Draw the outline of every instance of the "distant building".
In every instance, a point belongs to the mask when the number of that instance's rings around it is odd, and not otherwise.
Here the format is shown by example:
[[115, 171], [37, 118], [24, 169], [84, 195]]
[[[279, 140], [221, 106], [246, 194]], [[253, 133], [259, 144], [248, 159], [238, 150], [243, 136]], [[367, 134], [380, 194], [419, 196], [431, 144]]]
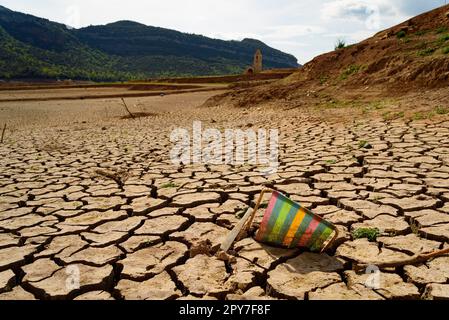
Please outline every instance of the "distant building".
[[248, 75], [258, 74], [259, 73], [263, 71], [263, 57], [260, 49], [258, 49], [255, 54], [254, 56], [253, 65], [245, 70], [245, 74]]

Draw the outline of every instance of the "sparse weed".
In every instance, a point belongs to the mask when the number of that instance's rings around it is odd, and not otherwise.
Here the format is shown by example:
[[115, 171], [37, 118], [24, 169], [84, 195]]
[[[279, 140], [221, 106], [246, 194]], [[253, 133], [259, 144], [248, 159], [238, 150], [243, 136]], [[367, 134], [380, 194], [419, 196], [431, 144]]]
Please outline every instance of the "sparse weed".
[[163, 189], [172, 188], [176, 188], [179, 186], [174, 183], [170, 182], [170, 183], [163, 184], [160, 188]]
[[383, 114], [383, 118], [385, 121], [389, 121], [396, 120], [402, 118], [404, 118], [405, 114], [404, 112], [392, 112], [388, 111], [390, 112], [386, 112]]
[[445, 34], [441, 36], [440, 36], [436, 42], [436, 44], [438, 47], [442, 47], [442, 46], [446, 45], [446, 44], [449, 40], [449, 34]]
[[346, 44], [345, 40], [342, 39], [338, 39], [336, 44], [335, 45], [335, 50], [337, 50], [342, 49], [346, 47]]
[[365, 108], [367, 111], [378, 110], [385, 109], [388, 103], [388, 101], [384, 101], [382, 100], [380, 101], [375, 101], [368, 103], [365, 107]]
[[430, 119], [434, 116], [434, 113], [432, 112], [415, 112], [413, 116], [413, 120], [417, 121], [421, 120]]
[[340, 75], [340, 79], [345, 80], [350, 76], [357, 73], [361, 70], [362, 67], [358, 65], [351, 65]]
[[361, 228], [354, 231], [353, 231], [352, 235], [354, 239], [361, 239], [365, 238], [369, 240], [371, 242], [375, 242], [379, 236], [380, 234], [380, 230], [376, 228]]
[[423, 112], [416, 112], [418, 113], [414, 113], [413, 118], [413, 120], [422, 120], [426, 118], [426, 117]]
[[436, 114], [440, 115], [444, 115], [449, 114], [449, 107], [437, 106], [435, 109]]
[[432, 55], [436, 50], [435, 48], [427, 48], [422, 50], [421, 49], [418, 53], [418, 57], [419, 56], [423, 57]]
[[440, 36], [440, 37], [438, 41], [441, 42], [445, 42], [449, 40], [449, 34], [447, 34]]
[[426, 30], [422, 30], [418, 31], [414, 34], [417, 36], [423, 36], [425, 35], [430, 31]]
[[322, 85], [326, 84], [329, 78], [327, 75], [324, 75], [320, 76], [319, 80], [321, 85]]
[[360, 142], [359, 140], [358, 148], [361, 149], [372, 149], [372, 146], [368, 141], [362, 140]]
[[409, 36], [404, 37], [402, 40], [404, 43], [410, 43], [412, 41]]
[[401, 39], [406, 37], [407, 35], [407, 34], [404, 30], [400, 30], [402, 31], [399, 31], [396, 35], [398, 39]]
[[414, 234], [419, 236], [419, 231], [420, 229], [416, 224], [412, 223], [411, 226], [411, 230]]
[[443, 26], [444, 27], [438, 27], [440, 28], [436, 29], [435, 33], [438, 34], [440, 34], [448, 31], [448, 28]]

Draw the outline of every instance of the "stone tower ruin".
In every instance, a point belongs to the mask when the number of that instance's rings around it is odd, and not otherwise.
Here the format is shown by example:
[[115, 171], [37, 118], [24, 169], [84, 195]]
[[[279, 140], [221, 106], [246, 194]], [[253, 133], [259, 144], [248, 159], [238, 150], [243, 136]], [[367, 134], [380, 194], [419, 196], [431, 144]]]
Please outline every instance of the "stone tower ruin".
[[253, 65], [249, 67], [245, 70], [245, 74], [247, 75], [251, 75], [259, 73], [263, 71], [263, 57], [260, 49], [258, 49], [255, 54], [254, 56]]
[[258, 49], [255, 54], [254, 57], [253, 65], [253, 69], [254, 73], [258, 73], [262, 72], [263, 68], [263, 57], [261, 52], [262, 51]]

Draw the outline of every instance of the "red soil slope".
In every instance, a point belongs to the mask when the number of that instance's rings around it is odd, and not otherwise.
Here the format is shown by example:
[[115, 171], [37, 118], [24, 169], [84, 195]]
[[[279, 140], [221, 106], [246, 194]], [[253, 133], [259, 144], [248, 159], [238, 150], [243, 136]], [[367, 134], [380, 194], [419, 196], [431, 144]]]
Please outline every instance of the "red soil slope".
[[293, 75], [271, 84], [243, 90], [236, 90], [213, 99], [207, 103], [214, 104], [226, 102], [239, 106], [253, 105], [271, 101], [292, 100], [300, 96], [306, 91], [314, 92], [323, 90], [331, 94], [346, 91], [357, 92], [366, 89], [371, 92], [375, 91], [384, 96], [398, 96], [405, 95], [413, 91], [437, 89], [441, 91], [449, 87], [449, 4], [413, 18], [401, 24], [381, 32], [370, 38], [351, 46], [318, 56]]

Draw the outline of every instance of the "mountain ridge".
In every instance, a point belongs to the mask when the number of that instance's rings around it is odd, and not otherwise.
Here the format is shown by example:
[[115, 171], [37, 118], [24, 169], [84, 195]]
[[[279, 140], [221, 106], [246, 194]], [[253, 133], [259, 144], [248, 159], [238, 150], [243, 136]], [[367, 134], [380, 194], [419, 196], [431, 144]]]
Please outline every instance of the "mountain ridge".
[[259, 40], [247, 38], [241, 41], [213, 39], [201, 35], [189, 34], [174, 30], [150, 26], [129, 20], [122, 20], [103, 25], [73, 29], [66, 25], [31, 15], [13, 11], [0, 5], [0, 26], [5, 34], [0, 39], [0, 57], [8, 63], [0, 62], [0, 78], [6, 79], [21, 78], [48, 78], [108, 81], [174, 76], [203, 76], [241, 73], [252, 61], [252, 57], [256, 49], [261, 49], [264, 54], [264, 60], [266, 68], [294, 68], [299, 66], [296, 57], [270, 47]]

